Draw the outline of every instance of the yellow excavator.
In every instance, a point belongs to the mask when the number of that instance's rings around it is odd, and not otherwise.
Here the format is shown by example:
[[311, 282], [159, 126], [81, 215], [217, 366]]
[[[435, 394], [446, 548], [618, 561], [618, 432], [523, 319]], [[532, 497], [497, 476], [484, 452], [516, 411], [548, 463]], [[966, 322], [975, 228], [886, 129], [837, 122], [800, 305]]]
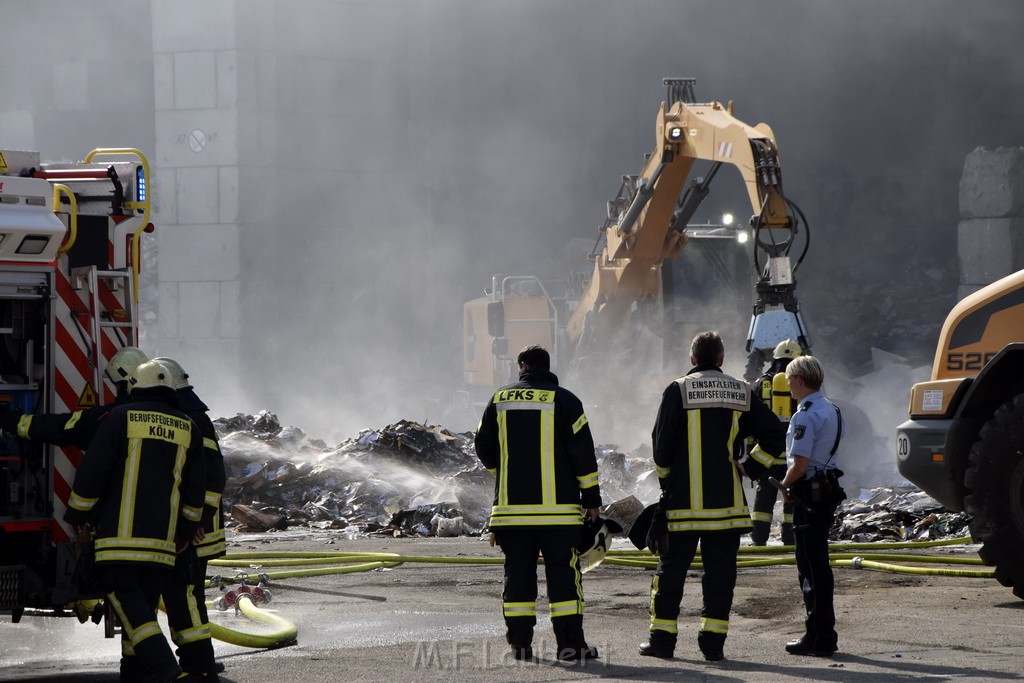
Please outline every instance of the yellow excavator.
[[[802, 212], [783, 194], [781, 166], [773, 132], [767, 124], [749, 125], [734, 117], [732, 103], [694, 103], [692, 78], [665, 78], [669, 96], [661, 105], [655, 121], [654, 145], [638, 175], [625, 176], [617, 197], [608, 204], [608, 216], [591, 256], [593, 271], [579, 283], [579, 294], [558, 299], [551, 296], [539, 278], [525, 276], [495, 277], [485, 295], [464, 304], [464, 384], [492, 389], [515, 378], [515, 356], [527, 344], [539, 344], [554, 350], [553, 360], [572, 381], [597, 376], [621, 378], [616, 366], [636, 351], [644, 317], [658, 316], [663, 294], [662, 264], [678, 256], [694, 230], [689, 224], [722, 164], [732, 165], [740, 172], [752, 210], [749, 231], [740, 231], [742, 237], [752, 237], [756, 295], [746, 341], [748, 379], [757, 377], [778, 341], [796, 339], [806, 354], [810, 345], [795, 294], [795, 272], [807, 251], [809, 236]], [[803, 223], [802, 249], [795, 263], [789, 259]], [[692, 177], [698, 159], [710, 164], [702, 176]], [[678, 370], [685, 358], [671, 363]]]
[[995, 282], [963, 299], [950, 311], [941, 330], [930, 379], [912, 386], [908, 420], [897, 428], [896, 453], [899, 472], [951, 511], [967, 511], [973, 518], [970, 527], [974, 539], [982, 543], [979, 553], [986, 565], [994, 566], [996, 578], [1024, 600], [1024, 269]]

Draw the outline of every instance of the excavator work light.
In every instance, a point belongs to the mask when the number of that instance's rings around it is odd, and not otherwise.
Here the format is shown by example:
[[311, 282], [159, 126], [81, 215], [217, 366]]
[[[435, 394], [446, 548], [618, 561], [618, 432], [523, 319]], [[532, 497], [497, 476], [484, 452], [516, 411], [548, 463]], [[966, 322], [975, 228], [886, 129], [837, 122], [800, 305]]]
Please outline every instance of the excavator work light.
[[675, 126], [668, 128], [668, 138], [671, 140], [679, 140], [683, 137], [684, 133], [684, 129], [682, 127]]

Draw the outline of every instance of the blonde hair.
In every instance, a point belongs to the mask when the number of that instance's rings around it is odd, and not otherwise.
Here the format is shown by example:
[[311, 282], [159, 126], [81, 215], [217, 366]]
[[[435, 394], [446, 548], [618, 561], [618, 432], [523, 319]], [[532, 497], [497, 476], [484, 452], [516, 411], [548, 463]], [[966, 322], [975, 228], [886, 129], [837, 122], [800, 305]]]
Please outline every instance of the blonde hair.
[[800, 377], [808, 388], [815, 390], [820, 389], [823, 383], [825, 373], [822, 365], [816, 358], [810, 355], [796, 357], [790, 362], [786, 368], [785, 373], [787, 378], [795, 377]]

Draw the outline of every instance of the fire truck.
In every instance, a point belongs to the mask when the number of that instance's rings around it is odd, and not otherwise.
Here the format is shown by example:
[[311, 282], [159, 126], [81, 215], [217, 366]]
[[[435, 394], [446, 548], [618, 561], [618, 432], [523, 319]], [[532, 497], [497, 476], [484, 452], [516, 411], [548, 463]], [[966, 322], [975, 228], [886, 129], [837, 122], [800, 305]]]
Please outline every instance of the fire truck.
[[[103, 373], [108, 361], [121, 347], [139, 344], [138, 291], [142, 235], [151, 231], [148, 160], [137, 149], [109, 148], [92, 150], [80, 163], [41, 163], [39, 152], [0, 150], [0, 412], [63, 413], [115, 401], [115, 389]], [[0, 435], [0, 612], [9, 612], [17, 623], [27, 609], [59, 614], [75, 614], [69, 608], [88, 596], [78, 595], [72, 580], [75, 556], [71, 527], [62, 521], [82, 452], [73, 447], [62, 448]]]

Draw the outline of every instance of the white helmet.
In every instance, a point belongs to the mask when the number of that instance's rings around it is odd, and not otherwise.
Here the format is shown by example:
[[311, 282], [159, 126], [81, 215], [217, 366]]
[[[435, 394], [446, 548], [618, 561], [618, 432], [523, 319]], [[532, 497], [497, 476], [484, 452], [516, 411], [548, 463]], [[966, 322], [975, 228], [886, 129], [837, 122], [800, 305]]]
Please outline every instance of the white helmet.
[[780, 359], [784, 358], [793, 359], [802, 355], [802, 350], [799, 344], [791, 339], [786, 339], [778, 344], [774, 350], [773, 359]]
[[174, 388], [171, 383], [171, 372], [161, 363], [155, 360], [152, 360], [139, 364], [132, 373], [129, 382], [129, 391], [158, 387]]
[[585, 520], [581, 541], [577, 548], [579, 552], [580, 568], [581, 573], [585, 573], [599, 565], [604, 559], [609, 549], [612, 533], [622, 533], [623, 527], [613, 520], [598, 517], [596, 521]]
[[165, 366], [170, 373], [170, 382], [172, 387], [176, 389], [183, 389], [192, 388], [191, 384], [188, 382], [189, 376], [177, 361], [166, 357], [158, 357], [153, 359]]
[[108, 377], [114, 382], [127, 382], [135, 369], [141, 364], [149, 360], [148, 356], [135, 346], [125, 346], [117, 351], [107, 364], [105, 371]]

